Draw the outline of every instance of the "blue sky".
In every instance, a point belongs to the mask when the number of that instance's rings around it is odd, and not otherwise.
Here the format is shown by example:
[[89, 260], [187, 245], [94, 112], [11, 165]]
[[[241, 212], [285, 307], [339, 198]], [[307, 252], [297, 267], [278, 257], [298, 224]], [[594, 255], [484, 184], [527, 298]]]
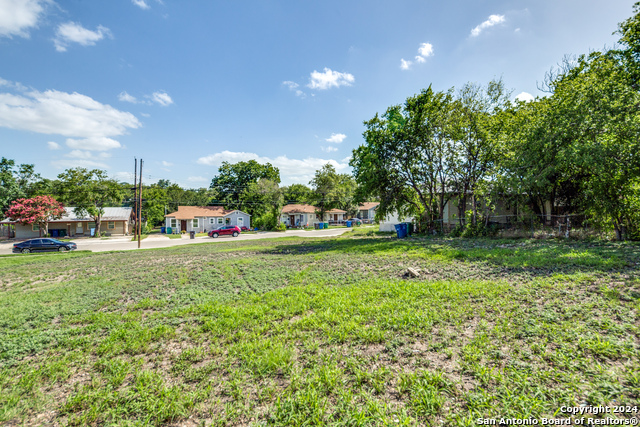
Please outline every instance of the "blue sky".
[[341, 172], [351, 172], [347, 162], [352, 150], [362, 143], [363, 122], [432, 84], [437, 91], [460, 86], [467, 82], [485, 83], [501, 76], [514, 96], [540, 96], [536, 84], [566, 54], [578, 54], [613, 45], [617, 24], [631, 15], [633, 1], [549, 0], [523, 1], [383, 1], [167, 0], [0, 0], [0, 156], [34, 164], [43, 177], [53, 178], [68, 167], [104, 168], [114, 179], [132, 180], [134, 157], [144, 158], [144, 181], [167, 179], [187, 187], [207, 187], [222, 161], [258, 160], [279, 167], [283, 184], [308, 183], [316, 169], [329, 161]]

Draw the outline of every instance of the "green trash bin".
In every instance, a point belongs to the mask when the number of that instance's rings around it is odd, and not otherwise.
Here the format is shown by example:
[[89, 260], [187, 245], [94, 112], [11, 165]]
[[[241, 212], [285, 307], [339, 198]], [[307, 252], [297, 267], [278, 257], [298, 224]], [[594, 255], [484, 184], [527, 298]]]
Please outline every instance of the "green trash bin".
[[329, 223], [327, 222], [324, 223], [324, 228], [327, 229], [329, 229]]
[[171, 227], [167, 227], [166, 229], [166, 233], [168, 234], [172, 234], [172, 229]]
[[414, 230], [414, 226], [413, 223], [408, 223], [408, 234], [411, 235], [412, 235]]

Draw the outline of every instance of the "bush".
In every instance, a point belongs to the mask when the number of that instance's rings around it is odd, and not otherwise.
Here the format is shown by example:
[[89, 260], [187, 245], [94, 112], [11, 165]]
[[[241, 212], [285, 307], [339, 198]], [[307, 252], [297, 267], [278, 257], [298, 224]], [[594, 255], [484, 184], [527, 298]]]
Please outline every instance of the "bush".
[[270, 213], [266, 213], [254, 219], [254, 226], [264, 230], [277, 230], [278, 224], [278, 217], [273, 215]]
[[285, 231], [286, 229], [286, 227], [284, 223], [280, 223], [275, 227], [275, 231]]

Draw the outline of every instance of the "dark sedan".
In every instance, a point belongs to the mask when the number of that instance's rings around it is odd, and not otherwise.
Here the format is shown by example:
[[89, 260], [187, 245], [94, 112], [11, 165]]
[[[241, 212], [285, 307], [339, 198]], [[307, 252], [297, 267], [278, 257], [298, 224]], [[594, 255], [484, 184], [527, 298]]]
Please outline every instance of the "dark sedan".
[[63, 242], [55, 239], [47, 238], [41, 238], [37, 239], [33, 239], [18, 243], [14, 243], [12, 251], [14, 253], [26, 253], [50, 251], [58, 251], [63, 252], [77, 249], [77, 244], [70, 242]]

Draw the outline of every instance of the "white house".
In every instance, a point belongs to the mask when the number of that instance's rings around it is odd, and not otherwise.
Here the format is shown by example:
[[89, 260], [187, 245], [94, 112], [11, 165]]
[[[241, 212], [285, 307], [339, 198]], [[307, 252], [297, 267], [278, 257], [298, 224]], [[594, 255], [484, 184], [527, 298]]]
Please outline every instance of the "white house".
[[400, 219], [396, 212], [388, 215], [379, 223], [379, 231], [384, 232], [396, 232], [395, 225], [397, 224], [405, 222], [409, 223], [413, 221], [413, 217], [404, 218]]
[[183, 231], [188, 232], [192, 231], [199, 232], [206, 232], [224, 225], [232, 225], [250, 228], [250, 215], [239, 210], [227, 210], [220, 206], [179, 206], [177, 211], [169, 214], [165, 215], [165, 224], [167, 228], [171, 228], [171, 233], [175, 232], [179, 233]]
[[378, 207], [380, 203], [378, 202], [366, 202], [358, 206], [358, 211], [357, 218], [361, 219], [365, 223], [372, 223], [375, 219], [375, 214]]
[[290, 204], [282, 207], [281, 213], [280, 222], [290, 227], [303, 226], [309, 225], [310, 226], [316, 223], [323, 222], [316, 216], [316, 209], [314, 206], [303, 204]]

